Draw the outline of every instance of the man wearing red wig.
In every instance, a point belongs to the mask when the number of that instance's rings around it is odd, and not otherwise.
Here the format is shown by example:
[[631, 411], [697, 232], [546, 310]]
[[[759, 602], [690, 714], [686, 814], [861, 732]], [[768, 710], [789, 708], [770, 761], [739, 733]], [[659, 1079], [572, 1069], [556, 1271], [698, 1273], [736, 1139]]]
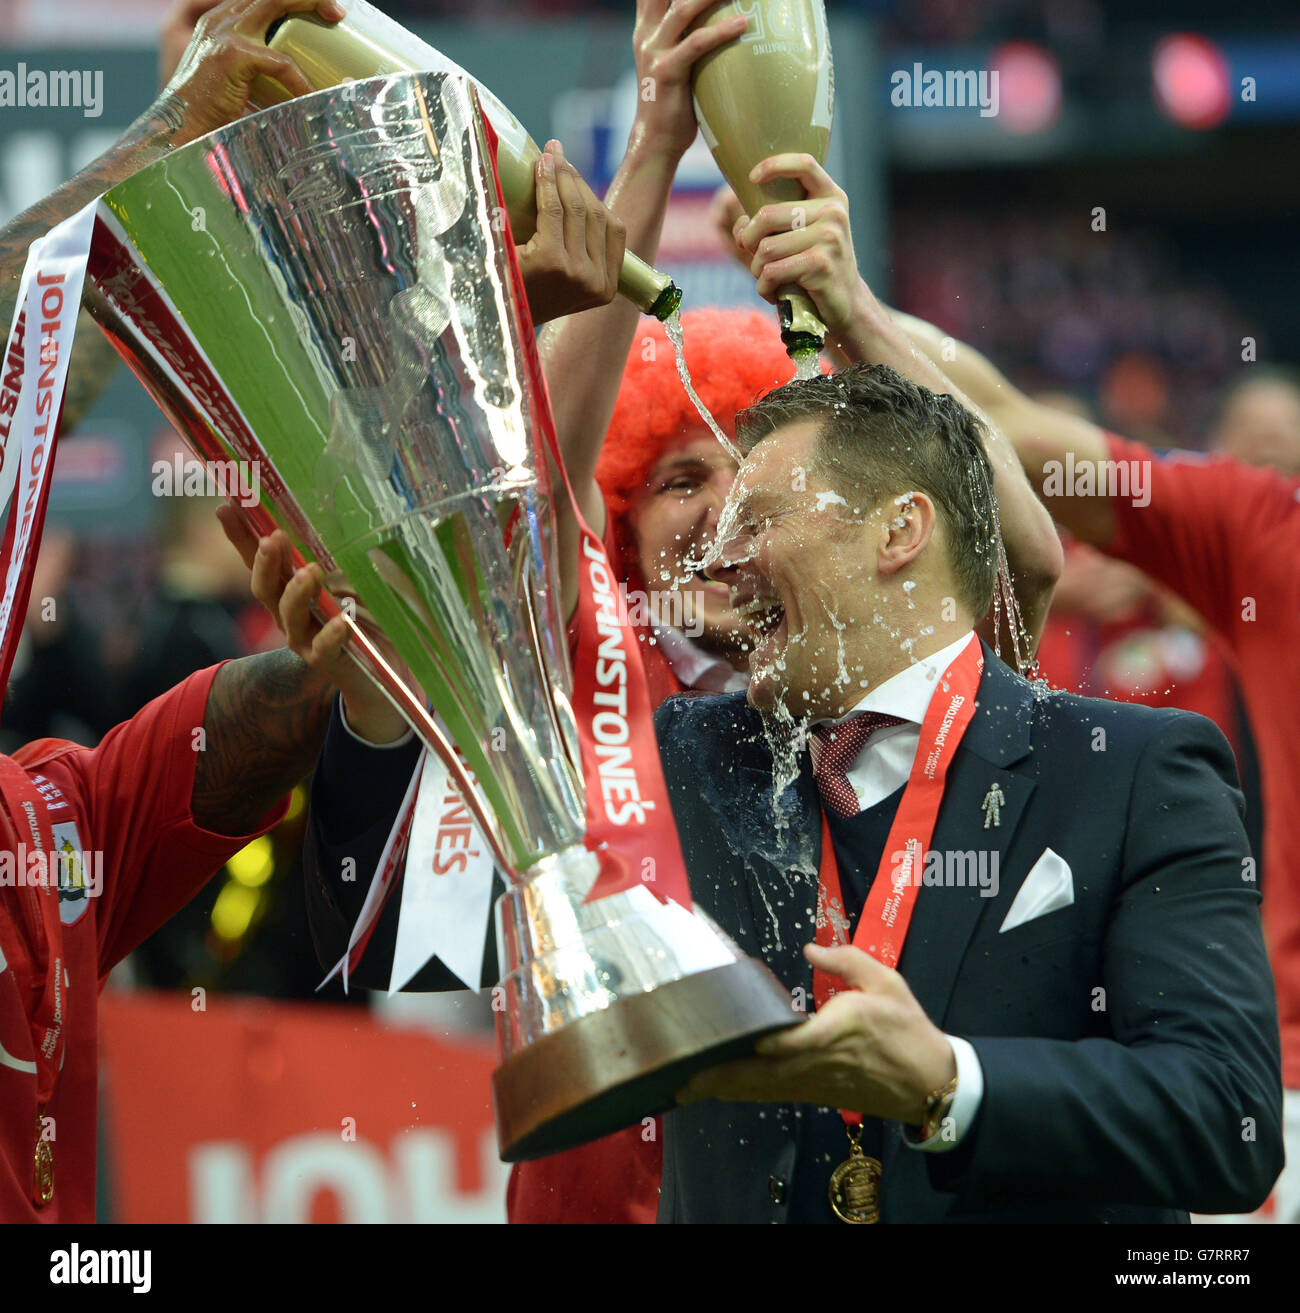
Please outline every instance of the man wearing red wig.
[[[700, 418], [677, 378], [675, 359], [662, 325], [645, 321], [638, 329], [594, 475], [600, 498], [588, 521], [596, 529], [604, 521], [606, 549], [633, 603], [645, 596], [645, 610], [657, 619], [642, 630], [642, 657], [653, 705], [685, 687], [720, 693], [745, 687], [747, 658], [744, 632], [729, 603], [728, 590], [688, 566], [706, 550], [737, 466]], [[682, 316], [688, 362], [697, 391], [725, 430], [733, 428], [733, 416], [759, 396], [793, 377], [793, 368], [772, 317], [753, 310], [700, 309]], [[567, 433], [570, 447], [581, 444], [583, 434]]]

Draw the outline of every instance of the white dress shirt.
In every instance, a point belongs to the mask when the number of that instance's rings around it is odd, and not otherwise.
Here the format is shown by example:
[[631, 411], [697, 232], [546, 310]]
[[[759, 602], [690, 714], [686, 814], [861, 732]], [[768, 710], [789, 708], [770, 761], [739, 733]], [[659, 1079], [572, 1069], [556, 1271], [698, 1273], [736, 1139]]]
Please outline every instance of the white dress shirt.
[[[871, 690], [854, 706], [849, 716], [869, 711], [898, 717], [903, 723], [873, 732], [846, 774], [863, 810], [876, 805], [907, 783], [919, 741], [922, 722], [939, 678], [972, 638], [970, 631], [951, 644], [911, 665]], [[973, 1122], [982, 1097], [983, 1073], [975, 1049], [964, 1039], [948, 1035], [957, 1065], [957, 1091], [948, 1115], [952, 1125], [922, 1144], [905, 1139], [907, 1146], [926, 1152], [943, 1152], [955, 1149]]]
[[[875, 806], [904, 785], [909, 777], [919, 740], [922, 722], [938, 680], [972, 637], [969, 632], [955, 642], [909, 666], [872, 689], [855, 705], [844, 719], [868, 711], [898, 717], [904, 723], [878, 730], [872, 734], [846, 773], [862, 810]], [[812, 739], [814, 752], [820, 746]]]

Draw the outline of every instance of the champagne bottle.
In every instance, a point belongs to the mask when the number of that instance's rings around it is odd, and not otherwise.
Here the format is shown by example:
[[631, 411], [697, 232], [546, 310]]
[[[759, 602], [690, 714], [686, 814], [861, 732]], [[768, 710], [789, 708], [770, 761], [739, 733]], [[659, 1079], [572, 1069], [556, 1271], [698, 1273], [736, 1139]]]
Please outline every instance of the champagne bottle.
[[[329, 25], [309, 15], [288, 17], [273, 25], [267, 37], [270, 48], [293, 57], [314, 90], [384, 74], [417, 71], [449, 72], [468, 78], [476, 86], [483, 110], [499, 140], [497, 167], [514, 240], [527, 243], [535, 231], [537, 220], [534, 169], [541, 150], [509, 109], [491, 92], [458, 65], [364, 0], [348, 0], [346, 18]], [[645, 312], [663, 321], [680, 305], [681, 293], [670, 279], [627, 250], [620, 273], [619, 292]], [[255, 107], [264, 108], [289, 98], [287, 91], [272, 79], [261, 75], [254, 81], [250, 98]]]
[[[749, 173], [759, 162], [778, 153], [803, 152], [824, 163], [829, 143], [833, 104], [833, 66], [823, 0], [728, 0], [695, 23], [695, 28], [716, 24], [740, 15], [749, 17], [749, 26], [739, 37], [703, 57], [694, 67], [693, 88], [696, 117], [720, 170], [751, 216], [766, 203], [803, 200], [802, 188], [793, 180], [779, 179], [760, 187], [749, 181]], [[781, 289], [778, 307], [783, 339], [792, 357], [821, 350], [826, 331], [807, 295], [796, 287]]]

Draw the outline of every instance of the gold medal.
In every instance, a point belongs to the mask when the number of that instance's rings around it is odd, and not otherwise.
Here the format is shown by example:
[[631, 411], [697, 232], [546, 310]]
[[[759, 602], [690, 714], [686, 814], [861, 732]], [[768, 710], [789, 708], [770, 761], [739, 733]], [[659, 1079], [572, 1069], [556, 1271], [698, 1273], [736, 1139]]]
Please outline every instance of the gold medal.
[[881, 1161], [864, 1153], [861, 1147], [862, 1125], [845, 1126], [851, 1146], [850, 1156], [835, 1169], [830, 1178], [828, 1193], [830, 1205], [836, 1216], [843, 1222], [851, 1224], [871, 1224], [879, 1222], [882, 1169]]
[[36, 1124], [37, 1138], [34, 1159], [34, 1195], [37, 1203], [43, 1205], [49, 1203], [54, 1194], [54, 1162], [52, 1145], [43, 1137], [42, 1120], [38, 1113]]

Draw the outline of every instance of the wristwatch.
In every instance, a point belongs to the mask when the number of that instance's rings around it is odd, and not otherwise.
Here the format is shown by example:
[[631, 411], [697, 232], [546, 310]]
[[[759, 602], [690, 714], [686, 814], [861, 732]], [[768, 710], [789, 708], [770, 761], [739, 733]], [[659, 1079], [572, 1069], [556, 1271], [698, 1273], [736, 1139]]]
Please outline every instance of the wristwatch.
[[914, 1144], [924, 1143], [940, 1132], [945, 1119], [949, 1114], [957, 1092], [958, 1078], [955, 1076], [944, 1085], [932, 1091], [926, 1096], [924, 1104], [925, 1119], [920, 1126], [905, 1124], [903, 1130], [904, 1138]]

